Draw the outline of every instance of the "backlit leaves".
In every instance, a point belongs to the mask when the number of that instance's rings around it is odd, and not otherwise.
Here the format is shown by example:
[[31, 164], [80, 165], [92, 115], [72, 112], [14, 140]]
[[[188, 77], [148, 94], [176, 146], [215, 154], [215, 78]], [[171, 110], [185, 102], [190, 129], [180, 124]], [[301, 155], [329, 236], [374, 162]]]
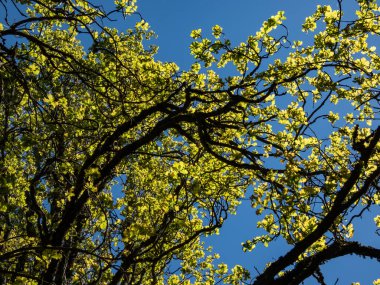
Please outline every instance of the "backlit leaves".
[[[131, 284], [240, 284], [245, 281], [254, 284], [293, 284], [288, 280], [305, 280], [304, 272], [315, 272], [320, 264], [343, 254], [352, 253], [375, 257], [351, 240], [355, 237], [355, 221], [379, 202], [378, 184], [380, 151], [379, 110], [380, 60], [373, 42], [379, 34], [379, 8], [375, 1], [358, 1], [356, 18], [346, 19], [342, 10], [334, 10], [329, 6], [318, 6], [315, 13], [306, 19], [303, 27], [308, 40], [289, 43], [282, 10], [265, 21], [259, 31], [234, 47], [217, 24], [211, 30], [211, 39], [202, 29], [192, 30], [190, 50], [195, 59], [190, 69], [181, 71], [175, 63], [161, 62], [155, 59], [156, 47], [146, 48], [146, 41], [154, 35], [146, 21], [142, 19], [121, 32], [112, 27], [111, 17], [125, 17], [136, 12], [136, 1], [116, 1], [112, 12], [86, 1], [18, 1], [18, 6], [27, 16], [5, 21], [0, 25], [0, 118], [1, 122], [0, 161], [0, 219], [3, 226], [0, 231], [0, 282], [76, 284], [84, 283]], [[251, 239], [243, 243], [243, 250], [253, 250], [259, 243], [268, 248], [275, 239], [282, 238], [293, 248], [284, 258], [271, 263], [256, 279], [240, 264], [231, 268], [217, 261], [219, 256], [205, 249], [201, 237], [217, 233], [226, 219], [247, 196], [250, 200], [255, 214], [259, 216], [258, 229]], [[232, 67], [231, 76], [222, 77], [220, 69]], [[379, 226], [378, 216], [373, 220]]]

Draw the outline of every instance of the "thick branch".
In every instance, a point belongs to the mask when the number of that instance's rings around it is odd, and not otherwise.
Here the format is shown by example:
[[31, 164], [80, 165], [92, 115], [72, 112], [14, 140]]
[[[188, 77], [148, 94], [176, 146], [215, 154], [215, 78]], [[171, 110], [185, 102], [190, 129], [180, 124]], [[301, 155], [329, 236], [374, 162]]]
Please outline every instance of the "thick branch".
[[[315, 230], [302, 240], [295, 245], [289, 252], [270, 265], [256, 280], [254, 284], [256, 285], [273, 284], [275, 276], [281, 271], [296, 261], [299, 255], [300, 255], [304, 252], [328, 230], [334, 222], [336, 218], [350, 206], [344, 202], [351, 189], [355, 186], [360, 177], [364, 168], [368, 163], [376, 147], [376, 145], [380, 139], [380, 127], [378, 127], [374, 134], [369, 146], [362, 152], [361, 157], [352, 171], [350, 176], [337, 194], [331, 209]], [[363, 194], [367, 191], [371, 184], [375, 176], [379, 175], [380, 167], [369, 178], [359, 192]]]
[[380, 262], [380, 249], [368, 246], [364, 246], [356, 242], [335, 242], [324, 250], [304, 259], [295, 266], [294, 269], [288, 272], [281, 277], [276, 279], [272, 284], [280, 285], [283, 284], [293, 285], [300, 284], [304, 280], [309, 277], [318, 270], [319, 266], [332, 259], [343, 256], [351, 254], [355, 254], [360, 256], [364, 258], [372, 258], [376, 259]]

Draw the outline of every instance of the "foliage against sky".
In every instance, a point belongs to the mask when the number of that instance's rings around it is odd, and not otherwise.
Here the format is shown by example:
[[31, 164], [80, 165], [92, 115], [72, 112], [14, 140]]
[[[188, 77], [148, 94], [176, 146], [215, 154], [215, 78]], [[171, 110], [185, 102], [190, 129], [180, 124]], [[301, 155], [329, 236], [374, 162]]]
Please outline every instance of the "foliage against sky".
[[[380, 250], [354, 241], [353, 221], [380, 203], [379, 189], [380, 159], [379, 97], [380, 61], [376, 48], [369, 43], [380, 34], [379, 9], [376, 1], [358, 0], [356, 18], [345, 19], [342, 9], [334, 10], [329, 6], [320, 6], [305, 21], [302, 29], [315, 41], [310, 45], [288, 40], [284, 13], [280, 11], [263, 23], [262, 28], [238, 46], [232, 46], [219, 25], [212, 27], [212, 38], [204, 37], [201, 29], [193, 30], [190, 49], [195, 61], [189, 70], [180, 70], [176, 64], [157, 61], [154, 57], [157, 48], [143, 45], [153, 35], [144, 19], [123, 32], [113, 28], [111, 19], [117, 15], [127, 17], [136, 12], [135, 1], [116, 1], [115, 6], [107, 9], [87, 1], [0, 1], [4, 10], [0, 24], [0, 100], [1, 114], [0, 169], [0, 284], [242, 284], [298, 284], [311, 276], [324, 285], [320, 265], [340, 256], [351, 254], [380, 259]], [[293, 249], [255, 276], [239, 265], [231, 269], [217, 261], [217, 254], [206, 252], [200, 240], [200, 235], [216, 233], [228, 215], [233, 212], [248, 187], [253, 188], [252, 205], [262, 218], [258, 224], [266, 233], [244, 242], [244, 250], [253, 250], [257, 244], [268, 244], [281, 236]], [[223, 68], [233, 65], [236, 70], [233, 75], [222, 78]], [[380, 216], [373, 221], [380, 227]], [[173, 270], [173, 264], [179, 264], [178, 270]]]

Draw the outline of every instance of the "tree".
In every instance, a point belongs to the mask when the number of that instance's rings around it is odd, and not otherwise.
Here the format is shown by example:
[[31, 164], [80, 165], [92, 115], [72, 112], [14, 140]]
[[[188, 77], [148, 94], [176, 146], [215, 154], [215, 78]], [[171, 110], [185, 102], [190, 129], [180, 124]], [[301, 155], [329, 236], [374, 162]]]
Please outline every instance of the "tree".
[[[380, 203], [379, 181], [380, 131], [378, 120], [380, 93], [380, 58], [371, 44], [380, 34], [379, 7], [375, 0], [357, 0], [356, 19], [345, 19], [339, 0], [337, 10], [321, 5], [303, 24], [304, 31], [314, 36], [312, 44], [289, 43], [283, 11], [267, 20], [259, 31], [234, 48], [219, 26], [214, 26], [211, 39], [203, 37], [201, 29], [192, 31], [191, 51], [196, 59], [190, 70], [182, 71], [174, 64], [155, 60], [156, 46], [144, 47], [144, 41], [154, 36], [143, 18], [124, 32], [112, 28], [112, 20], [137, 16], [135, 1], [117, 0], [112, 9], [83, 0], [0, 1], [5, 11], [0, 24], [0, 99], [1, 116], [0, 167], [0, 284], [241, 284], [299, 284], [312, 275], [324, 285], [319, 266], [335, 258], [351, 254], [380, 260], [380, 250], [353, 240], [353, 222]], [[263, 218], [257, 225], [267, 232], [244, 243], [244, 250], [253, 250], [257, 243], [267, 244], [280, 237], [293, 247], [255, 277], [239, 265], [230, 270], [203, 247], [201, 236], [216, 233], [230, 213], [234, 212], [241, 199], [249, 194], [252, 205]], [[216, 72], [228, 64], [237, 68], [232, 76], [223, 78]], [[380, 228], [380, 215], [374, 220]]]

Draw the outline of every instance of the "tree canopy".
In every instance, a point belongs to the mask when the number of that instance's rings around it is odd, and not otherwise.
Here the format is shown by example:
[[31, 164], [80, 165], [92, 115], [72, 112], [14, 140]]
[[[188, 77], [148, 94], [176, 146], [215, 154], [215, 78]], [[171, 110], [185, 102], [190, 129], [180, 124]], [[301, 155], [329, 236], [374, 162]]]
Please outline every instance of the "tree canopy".
[[[320, 266], [338, 257], [351, 255], [380, 260], [380, 249], [355, 240], [354, 223], [358, 218], [368, 219], [368, 212], [380, 205], [380, 129], [379, 125], [380, 97], [380, 58], [375, 46], [380, 34], [380, 8], [375, 0], [357, 0], [356, 14], [350, 18], [345, 16], [341, 0], [337, 0], [335, 10], [330, 6], [318, 6], [301, 27], [311, 42], [289, 41], [283, 11], [279, 12], [264, 22], [261, 29], [237, 46], [233, 46], [219, 25], [213, 27], [211, 37], [207, 38], [200, 29], [192, 32], [191, 54], [195, 57], [190, 70], [180, 70], [176, 63], [156, 61], [157, 46], [149, 46], [149, 39], [154, 35], [144, 18], [122, 31], [113, 28], [113, 20], [131, 19], [130, 15], [138, 15], [135, 0], [116, 0], [112, 7], [85, 0], [0, 0], [1, 14], [0, 31], [0, 284], [298, 284], [313, 276], [321, 284], [325, 284]], [[204, 247], [201, 237], [216, 233], [244, 197], [249, 198], [260, 220], [256, 225], [266, 232], [262, 235], [252, 234], [252, 240], [243, 241], [243, 249], [250, 251], [259, 243], [267, 245], [277, 239], [284, 239], [292, 248], [275, 261], [269, 260], [264, 272], [253, 273], [239, 265], [232, 268], [218, 261], [218, 255]], [[380, 215], [367, 221], [380, 227]], [[226, 77], [220, 75], [225, 68], [232, 74]]]

